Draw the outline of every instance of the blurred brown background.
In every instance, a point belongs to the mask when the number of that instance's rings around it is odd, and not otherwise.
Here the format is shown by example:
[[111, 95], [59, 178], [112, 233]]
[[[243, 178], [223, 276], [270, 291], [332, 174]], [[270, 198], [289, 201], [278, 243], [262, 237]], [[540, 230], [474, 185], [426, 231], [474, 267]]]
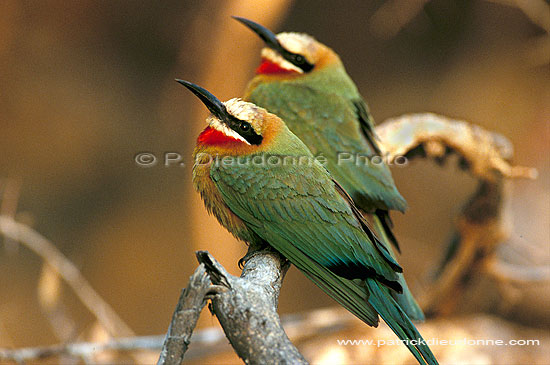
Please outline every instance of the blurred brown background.
[[[259, 60], [260, 40], [228, 15], [238, 15], [260, 22], [275, 31], [289, 30], [307, 32], [337, 51], [370, 106], [376, 122], [405, 113], [430, 111], [472, 122], [509, 137], [515, 148], [514, 162], [539, 169], [537, 181], [514, 181], [512, 194], [513, 232], [509, 245], [532, 246], [539, 265], [550, 265], [550, 178], [550, 55], [548, 2], [541, 1], [434, 0], [430, 1], [215, 1], [30, 1], [2, 0], [0, 10], [0, 188], [16, 197], [2, 207], [13, 210], [16, 202], [16, 216], [53, 241], [138, 335], [159, 334], [166, 331], [179, 292], [196, 266], [194, 250], [207, 249], [232, 273], [239, 273], [236, 262], [246, 250], [207, 215], [197, 194], [191, 188], [191, 154], [196, 136], [204, 126], [206, 112], [197, 99], [172, 80], [177, 76], [204, 86], [223, 100], [241, 95]], [[452, 164], [441, 168], [432, 163], [420, 161], [393, 171], [398, 187], [411, 206], [405, 215], [394, 214], [395, 230], [403, 249], [401, 260], [413, 291], [421, 291], [425, 276], [439, 258], [461, 204], [476, 185], [472, 178]], [[0, 347], [45, 345], [60, 342], [40, 309], [37, 288], [43, 261], [25, 248], [0, 243]], [[486, 311], [531, 325], [549, 326], [549, 285], [522, 288], [516, 300], [508, 304], [491, 281], [481, 278], [461, 307], [463, 312]], [[291, 268], [280, 297], [280, 312], [291, 313], [335, 304], [296, 270]], [[61, 300], [73, 321], [72, 339], [89, 330], [94, 318], [67, 287], [62, 287]], [[164, 152], [181, 153], [185, 166], [163, 166], [163, 161], [146, 169], [135, 164], [134, 155], [148, 150], [162, 160]], [[218, 325], [206, 311], [201, 318], [200, 326]]]

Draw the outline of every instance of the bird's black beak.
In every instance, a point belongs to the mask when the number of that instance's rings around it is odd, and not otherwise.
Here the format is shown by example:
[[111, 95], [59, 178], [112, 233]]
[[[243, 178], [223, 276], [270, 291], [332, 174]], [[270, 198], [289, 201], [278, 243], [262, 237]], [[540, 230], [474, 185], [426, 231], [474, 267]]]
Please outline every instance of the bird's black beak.
[[248, 19], [236, 16], [231, 16], [236, 20], [242, 23], [256, 33], [265, 43], [268, 47], [282, 54], [287, 52], [282, 46], [277, 39], [275, 34], [271, 31], [263, 26]]
[[250, 20], [241, 17], [233, 16], [231, 17], [242, 23], [252, 30], [264, 41], [267, 46], [280, 54], [283, 58], [299, 68], [304, 72], [309, 72], [315, 67], [303, 56], [289, 51], [284, 48], [278, 40], [275, 34], [263, 26]]
[[176, 79], [176, 81], [184, 86], [197, 96], [204, 104], [218, 119], [223, 120], [227, 119], [228, 113], [223, 103], [207, 90], [197, 85], [190, 82], [184, 80]]

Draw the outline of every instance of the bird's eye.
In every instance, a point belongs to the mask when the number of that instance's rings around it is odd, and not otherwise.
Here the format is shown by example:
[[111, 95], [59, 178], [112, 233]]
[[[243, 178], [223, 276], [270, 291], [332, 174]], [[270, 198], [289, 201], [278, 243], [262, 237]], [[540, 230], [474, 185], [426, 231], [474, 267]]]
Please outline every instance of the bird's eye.
[[301, 64], [305, 62], [305, 58], [301, 55], [296, 55], [295, 58], [295, 62]]
[[249, 124], [245, 122], [241, 122], [239, 126], [239, 128], [243, 131], [248, 131], [250, 127], [250, 125]]
[[313, 69], [314, 65], [309, 63], [309, 62], [304, 55], [287, 52], [283, 55], [285, 59], [301, 69], [302, 71], [307, 72], [311, 71]]

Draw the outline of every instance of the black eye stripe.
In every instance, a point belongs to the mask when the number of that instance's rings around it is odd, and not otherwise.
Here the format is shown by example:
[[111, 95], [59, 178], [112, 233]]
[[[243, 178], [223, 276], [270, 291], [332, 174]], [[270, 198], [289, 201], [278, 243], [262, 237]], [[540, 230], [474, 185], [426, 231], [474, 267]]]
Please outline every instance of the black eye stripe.
[[285, 49], [283, 49], [281, 53], [284, 59], [290, 62], [294, 65], [298, 67], [305, 72], [307, 72], [311, 71], [314, 67], [314, 65], [308, 62], [304, 56], [302, 55], [290, 52]]
[[244, 138], [248, 143], [255, 145], [260, 145], [263, 139], [263, 137], [257, 133], [249, 122], [241, 120], [229, 114], [227, 125], [234, 131]]

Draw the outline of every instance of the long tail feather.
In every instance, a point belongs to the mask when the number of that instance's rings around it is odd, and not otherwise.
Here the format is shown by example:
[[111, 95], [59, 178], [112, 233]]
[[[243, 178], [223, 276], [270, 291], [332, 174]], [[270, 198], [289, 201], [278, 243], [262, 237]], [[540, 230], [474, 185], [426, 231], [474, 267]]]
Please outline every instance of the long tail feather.
[[376, 327], [378, 324], [378, 315], [373, 307], [367, 302], [368, 294], [363, 285], [361, 285], [355, 280], [346, 279], [333, 273], [325, 267], [319, 264], [298, 250], [292, 249], [287, 249], [287, 247], [277, 247], [280, 253], [288, 259], [323, 291], [368, 325]]
[[377, 327], [379, 314], [401, 340], [409, 340], [404, 342], [420, 364], [425, 365], [438, 365], [437, 361], [427, 345], [419, 344], [413, 346], [412, 340], [424, 340], [406, 314], [388, 292], [387, 288], [373, 279], [368, 279], [364, 282], [342, 278], [316, 262], [298, 250], [280, 247], [280, 252], [318, 286], [330, 296], [352, 313], [369, 325]]
[[[401, 340], [409, 340], [404, 343], [409, 349], [421, 365], [438, 365], [437, 361], [427, 345], [420, 344], [414, 345], [412, 340], [424, 340], [405, 312], [389, 293], [388, 288], [379, 283], [374, 279], [369, 279], [362, 281], [358, 279], [352, 280], [341, 277], [335, 274], [326, 267], [318, 263], [292, 245], [271, 245], [276, 249], [318, 286], [330, 296], [352, 313], [367, 324], [376, 327], [380, 316]], [[274, 243], [279, 242], [272, 239]]]
[[423, 344], [424, 340], [407, 315], [396, 302], [379, 283], [372, 279], [367, 279], [366, 284], [370, 294], [368, 301], [376, 310], [383, 319], [393, 331], [404, 343], [415, 357], [420, 364], [438, 365], [438, 363], [427, 344]]
[[[405, 311], [409, 318], [415, 321], [424, 321], [425, 317], [423, 312], [410, 291], [402, 273], [398, 274], [398, 282], [403, 287], [403, 291], [401, 294], [392, 292], [392, 296], [399, 304], [404, 311]], [[395, 254], [390, 246], [385, 227], [381, 219], [377, 214], [373, 218], [373, 222], [374, 228], [381, 241], [386, 247], [394, 259], [396, 258]]]
[[389, 211], [379, 209], [374, 213], [378, 218], [387, 237], [398, 252], [401, 253], [400, 247], [398, 242], [395, 236], [392, 231], [393, 227], [393, 223], [389, 215]]

